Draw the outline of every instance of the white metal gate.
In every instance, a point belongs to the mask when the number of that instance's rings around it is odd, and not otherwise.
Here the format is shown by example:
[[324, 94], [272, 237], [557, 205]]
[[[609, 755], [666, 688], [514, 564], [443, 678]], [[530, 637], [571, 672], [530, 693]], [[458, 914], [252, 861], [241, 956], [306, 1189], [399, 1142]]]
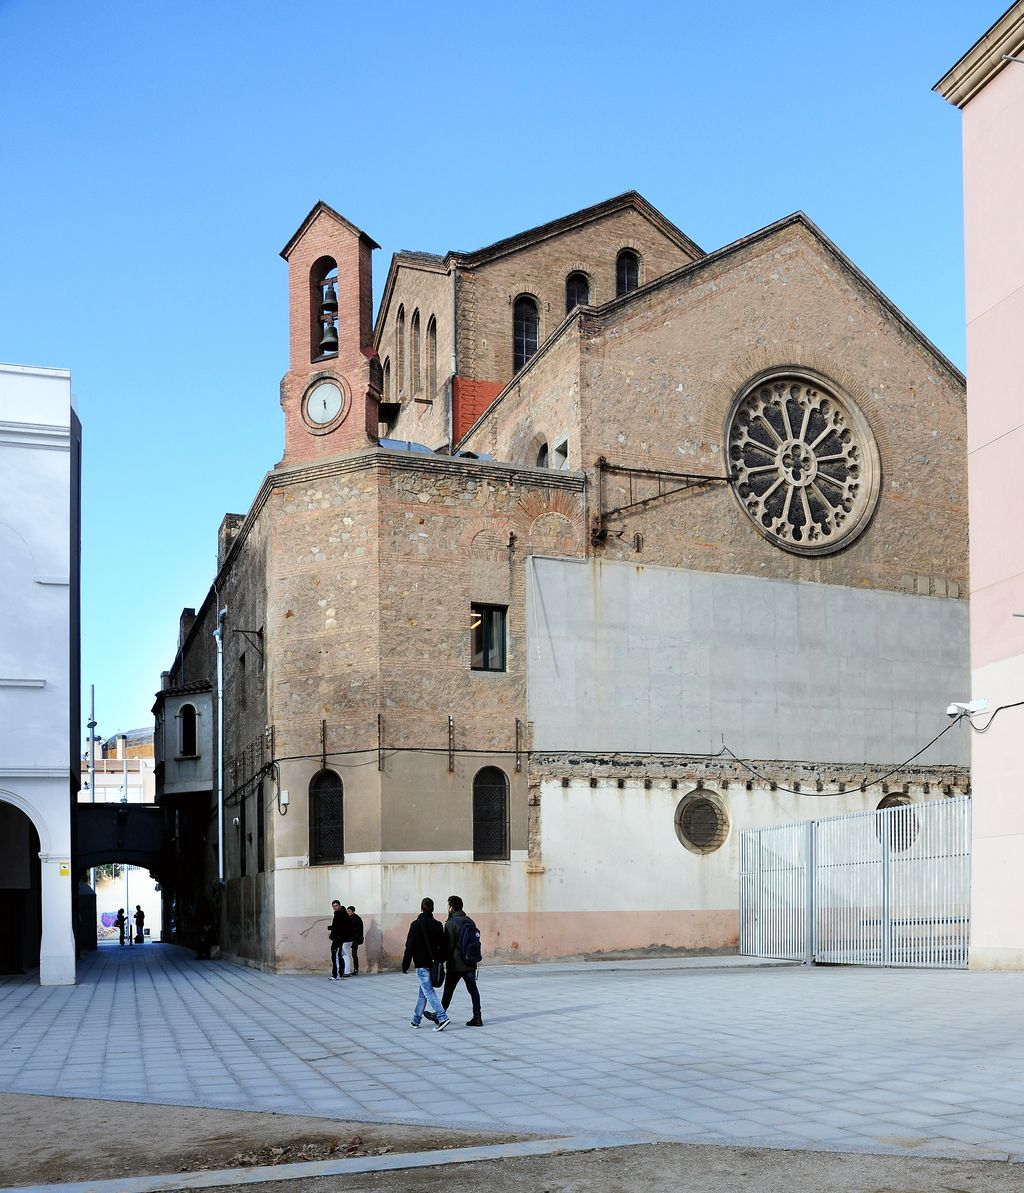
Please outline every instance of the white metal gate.
[[968, 959], [970, 878], [971, 800], [965, 796], [742, 832], [740, 846], [740, 952], [746, 956], [880, 966], [965, 968]]

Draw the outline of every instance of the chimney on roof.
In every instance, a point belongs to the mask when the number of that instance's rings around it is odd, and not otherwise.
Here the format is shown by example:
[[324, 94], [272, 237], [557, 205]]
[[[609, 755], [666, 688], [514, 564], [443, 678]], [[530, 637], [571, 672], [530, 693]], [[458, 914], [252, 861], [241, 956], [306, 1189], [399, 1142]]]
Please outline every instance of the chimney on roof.
[[180, 651], [196, 619], [195, 609], [187, 607], [182, 610], [180, 617], [179, 626], [178, 651]]
[[245, 519], [245, 515], [227, 513], [222, 520], [218, 533], [218, 571], [221, 569]]

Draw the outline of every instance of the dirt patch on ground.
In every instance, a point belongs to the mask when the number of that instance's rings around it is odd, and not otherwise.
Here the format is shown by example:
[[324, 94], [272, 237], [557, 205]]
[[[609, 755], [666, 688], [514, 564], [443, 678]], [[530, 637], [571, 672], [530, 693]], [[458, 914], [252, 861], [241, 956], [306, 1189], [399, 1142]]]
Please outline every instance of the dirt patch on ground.
[[443, 1150], [486, 1143], [510, 1142], [525, 1137], [384, 1124], [366, 1124], [290, 1115], [0, 1093], [0, 1187], [55, 1183], [285, 1163], [424, 1150]]

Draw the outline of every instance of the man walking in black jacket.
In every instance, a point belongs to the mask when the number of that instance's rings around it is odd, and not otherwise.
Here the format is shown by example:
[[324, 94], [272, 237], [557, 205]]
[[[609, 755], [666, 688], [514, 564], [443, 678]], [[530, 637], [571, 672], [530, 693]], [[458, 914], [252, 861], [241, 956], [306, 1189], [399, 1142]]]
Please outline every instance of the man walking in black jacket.
[[[331, 980], [341, 980], [351, 969], [349, 958], [352, 936], [352, 924], [348, 913], [338, 900], [332, 901], [333, 916], [329, 931], [331, 946], [332, 973]], [[339, 953], [342, 959], [339, 965]]]
[[[450, 1006], [458, 981], [463, 980], [472, 1000], [473, 1016], [466, 1024], [471, 1027], [482, 1027], [481, 1004], [476, 979], [476, 966], [467, 962], [463, 957], [459, 948], [459, 940], [463, 925], [470, 921], [465, 912], [462, 898], [456, 895], [450, 895], [448, 902], [449, 915], [445, 925], [445, 931], [448, 953], [448, 965], [441, 1003], [445, 1011]], [[434, 1018], [428, 1011], [424, 1017]]]
[[443, 1031], [449, 1025], [449, 1019], [436, 994], [431, 981], [431, 968], [437, 962], [446, 960], [446, 940], [444, 928], [433, 916], [434, 904], [432, 899], [425, 897], [421, 902], [421, 915], [410, 925], [402, 965], [402, 973], [408, 973], [410, 962], [414, 964], [419, 987], [419, 991], [411, 1022], [411, 1027], [418, 1028], [428, 1002], [433, 1012], [431, 1017], [435, 1022], [434, 1031]]
[[363, 921], [356, 913], [355, 907], [350, 905], [348, 909], [353, 931], [352, 948], [351, 952], [352, 962], [352, 971], [354, 975], [359, 975], [358, 948], [364, 941], [364, 932]]

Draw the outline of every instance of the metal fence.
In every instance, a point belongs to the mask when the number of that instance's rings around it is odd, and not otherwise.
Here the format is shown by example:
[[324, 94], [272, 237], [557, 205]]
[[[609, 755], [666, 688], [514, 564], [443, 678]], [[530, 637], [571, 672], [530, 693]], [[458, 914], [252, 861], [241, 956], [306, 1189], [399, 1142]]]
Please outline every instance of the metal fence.
[[740, 846], [740, 953], [753, 956], [832, 963], [909, 967], [967, 967], [969, 935], [971, 799], [959, 797], [742, 832]]

